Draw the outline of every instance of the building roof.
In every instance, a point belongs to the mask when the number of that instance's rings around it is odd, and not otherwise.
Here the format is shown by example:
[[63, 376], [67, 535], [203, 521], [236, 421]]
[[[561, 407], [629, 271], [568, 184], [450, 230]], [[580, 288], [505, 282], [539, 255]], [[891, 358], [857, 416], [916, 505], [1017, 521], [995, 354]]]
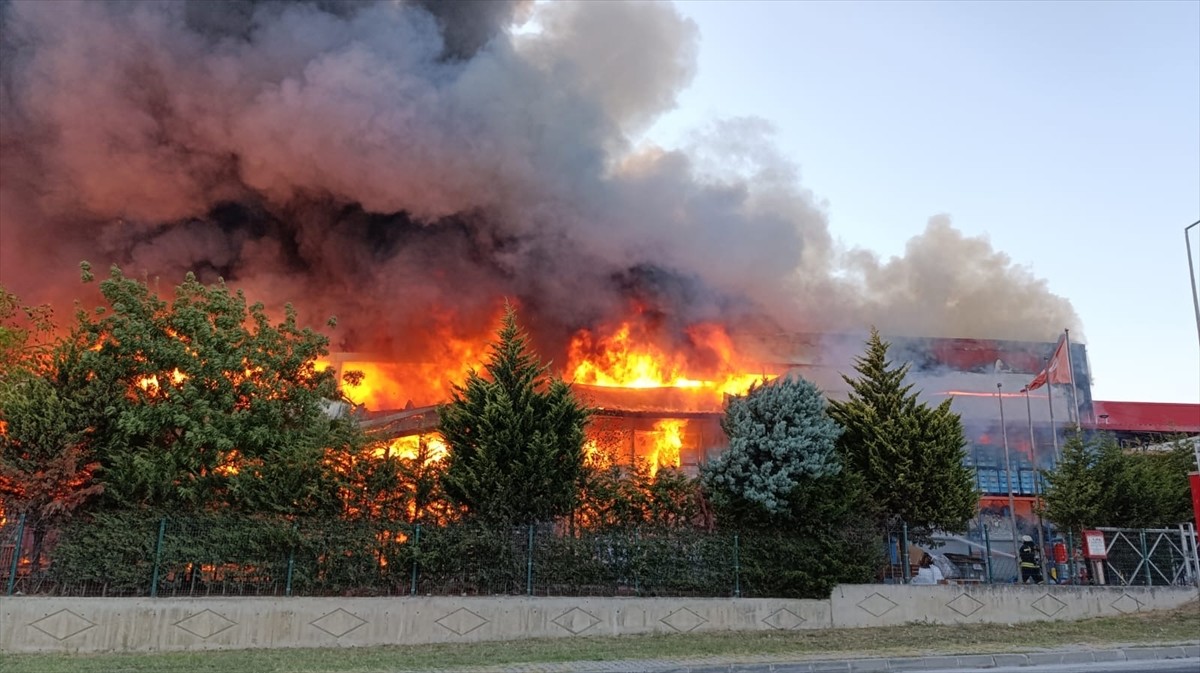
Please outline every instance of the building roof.
[[1120, 432], [1142, 432], [1185, 433], [1189, 434], [1200, 433], [1200, 404], [1105, 401], [1095, 400], [1093, 404], [1093, 410], [1096, 421], [1096, 429]]

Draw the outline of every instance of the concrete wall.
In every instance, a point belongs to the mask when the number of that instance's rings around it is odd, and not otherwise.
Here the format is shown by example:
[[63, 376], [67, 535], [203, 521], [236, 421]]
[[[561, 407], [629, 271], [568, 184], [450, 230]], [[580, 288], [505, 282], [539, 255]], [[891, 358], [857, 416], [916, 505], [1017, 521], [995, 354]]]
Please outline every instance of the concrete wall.
[[998, 586], [931, 586], [856, 585], [837, 587], [829, 600], [750, 599], [445, 597], [355, 598], [246, 598], [158, 599], [13, 597], [0, 600], [0, 652], [38, 652], [167, 651], [255, 648], [332, 647], [502, 640], [538, 637], [560, 637], [738, 630], [785, 630], [892, 625], [915, 621], [946, 623], [1003, 623], [1084, 618], [1175, 607], [1199, 598], [1196, 588], [1137, 588]]

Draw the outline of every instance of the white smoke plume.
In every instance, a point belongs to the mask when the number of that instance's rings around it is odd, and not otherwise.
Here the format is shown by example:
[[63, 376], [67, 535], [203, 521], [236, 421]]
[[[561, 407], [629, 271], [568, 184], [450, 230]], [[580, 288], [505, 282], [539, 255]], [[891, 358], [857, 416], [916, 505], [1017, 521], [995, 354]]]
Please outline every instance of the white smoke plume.
[[[75, 266], [82, 259], [174, 283], [189, 269], [210, 282], [219, 276], [269, 302], [293, 301], [314, 324], [333, 313], [339, 317], [338, 349], [405, 352], [418, 357], [431, 324], [470, 335], [488, 327], [499, 297], [516, 297], [541, 346], [557, 357], [568, 333], [623, 313], [631, 297], [650, 304], [669, 326], [711, 318], [784, 330], [854, 330], [876, 323], [885, 333], [1047, 339], [1078, 322], [1069, 304], [984, 241], [965, 237], [939, 218], [898, 258], [881, 262], [869, 252], [839, 250], [822, 211], [770, 143], [769, 129], [755, 119], [718, 122], [685, 150], [638, 146], [632, 140], [672, 106], [695, 72], [698, 30], [667, 4], [635, 2], [266, 2], [10, 1], [0, 4], [0, 281], [31, 301], [77, 297]], [[540, 30], [513, 30], [530, 19]]]

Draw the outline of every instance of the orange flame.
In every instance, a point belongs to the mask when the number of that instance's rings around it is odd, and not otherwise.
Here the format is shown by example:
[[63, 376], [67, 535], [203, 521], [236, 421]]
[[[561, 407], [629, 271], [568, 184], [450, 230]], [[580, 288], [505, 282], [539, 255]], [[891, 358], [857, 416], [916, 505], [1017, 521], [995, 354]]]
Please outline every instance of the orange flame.
[[[569, 345], [567, 370], [577, 383], [604, 387], [655, 388], [665, 387], [703, 390], [713, 394], [744, 394], [754, 382], [776, 378], [770, 375], [744, 373], [748, 365], [737, 357], [732, 340], [721, 325], [706, 323], [694, 325], [686, 330], [689, 343], [686, 351], [669, 352], [657, 345], [648, 331], [636, 323], [622, 322], [609, 336], [598, 336], [589, 330], [582, 330], [573, 337]], [[698, 369], [704, 378], [697, 378], [691, 373]], [[706, 364], [696, 364], [693, 360], [702, 360]]]
[[[351, 402], [374, 410], [403, 408], [411, 403], [420, 406], [437, 404], [449, 400], [453, 384], [464, 381], [470, 369], [479, 369], [486, 358], [487, 337], [481, 334], [476, 340], [442, 337], [437, 352], [424, 354], [421, 361], [381, 361], [358, 354], [336, 354], [316, 361], [315, 366], [318, 372], [332, 367], [336, 370], [342, 392]], [[353, 381], [346, 380], [346, 374], [357, 372], [362, 376]]]
[[439, 433], [431, 433], [422, 435], [413, 435], [398, 437], [385, 446], [376, 449], [376, 457], [391, 455], [404, 460], [421, 460], [423, 466], [441, 462], [448, 454], [448, 447]]
[[[165, 396], [166, 392], [162, 390], [159, 380], [158, 375], [152, 374], [138, 379], [136, 386], [150, 394], [151, 397], [161, 394]], [[176, 367], [166, 378], [176, 387], [182, 384], [188, 377]]]
[[687, 426], [687, 421], [680, 419], [664, 419], [655, 423], [652, 431], [646, 433], [649, 441], [650, 446], [644, 455], [650, 475], [655, 476], [660, 468], [678, 468], [681, 464], [681, 450], [684, 444], [684, 432]]
[[232, 476], [238, 474], [241, 462], [241, 455], [239, 451], [235, 449], [229, 452], [213, 470], [217, 474], [223, 476]]

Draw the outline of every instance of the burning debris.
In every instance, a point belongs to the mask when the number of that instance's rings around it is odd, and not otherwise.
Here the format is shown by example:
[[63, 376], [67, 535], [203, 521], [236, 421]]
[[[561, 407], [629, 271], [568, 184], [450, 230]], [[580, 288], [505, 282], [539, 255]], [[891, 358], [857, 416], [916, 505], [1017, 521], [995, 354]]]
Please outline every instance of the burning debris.
[[[669, 5], [649, 3], [407, 2], [13, 2], [0, 4], [0, 281], [28, 300], [65, 304], [76, 295], [75, 262], [117, 263], [131, 273], [174, 279], [191, 269], [206, 283], [219, 277], [276, 307], [292, 301], [311, 322], [338, 316], [331, 366], [364, 374], [345, 390], [350, 399], [377, 410], [436, 404], [446, 399], [451, 384], [484, 359], [484, 345], [506, 297], [518, 304], [539, 352], [559, 364], [564, 377], [594, 389], [618, 386], [707, 396], [705, 403], [681, 402], [681, 410], [718, 409], [723, 396], [773, 373], [739, 334], [860, 329], [873, 322], [886, 333], [1042, 339], [1076, 320], [1070, 305], [983, 240], [966, 238], [941, 217], [910, 242], [905, 257], [888, 260], [837, 245], [819, 205], [797, 184], [795, 167], [773, 151], [765, 123], [721, 121], [699, 146], [672, 150], [640, 144], [635, 138], [674, 103], [694, 73], [698, 31]], [[168, 382], [154, 381], [144, 389], [164, 392]]]

